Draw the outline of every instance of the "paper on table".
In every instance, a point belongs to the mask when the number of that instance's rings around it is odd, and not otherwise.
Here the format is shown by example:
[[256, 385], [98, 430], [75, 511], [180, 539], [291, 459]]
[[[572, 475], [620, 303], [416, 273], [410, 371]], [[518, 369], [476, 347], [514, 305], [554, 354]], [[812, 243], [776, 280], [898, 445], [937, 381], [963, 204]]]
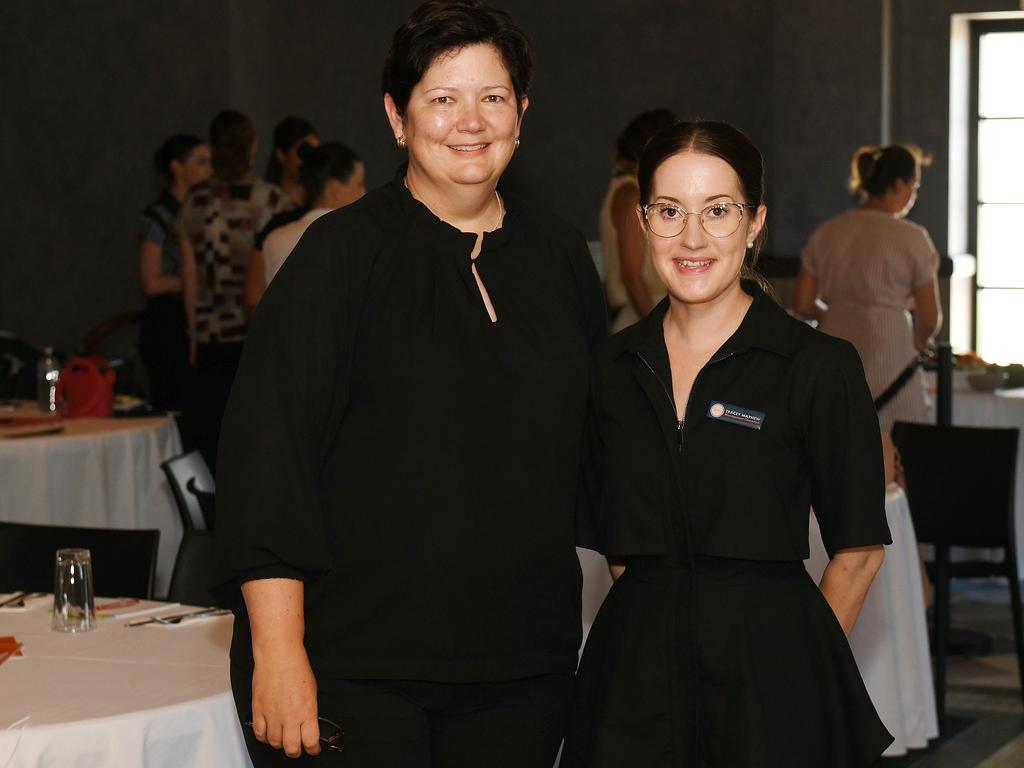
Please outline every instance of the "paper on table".
[[132, 603], [125, 600], [110, 601], [96, 604], [96, 615], [102, 618], [131, 618], [135, 616], [143, 616], [149, 613], [158, 613], [164, 610], [172, 610], [182, 603], [164, 603], [153, 600], [137, 600], [131, 597]]

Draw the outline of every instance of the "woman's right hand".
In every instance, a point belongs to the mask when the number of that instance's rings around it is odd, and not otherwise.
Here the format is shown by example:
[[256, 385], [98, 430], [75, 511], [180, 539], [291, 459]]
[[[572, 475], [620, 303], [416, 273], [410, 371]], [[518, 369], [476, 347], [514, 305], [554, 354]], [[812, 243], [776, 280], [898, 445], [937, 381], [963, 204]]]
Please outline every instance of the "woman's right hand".
[[296, 647], [277, 649], [270, 657], [258, 660], [255, 665], [252, 682], [252, 720], [254, 735], [258, 740], [284, 752], [290, 757], [299, 757], [304, 749], [308, 755], [320, 754], [317, 696], [317, 685], [305, 649], [300, 645]]
[[299, 757], [303, 750], [312, 756], [320, 752], [317, 697], [317, 685], [304, 644], [304, 585], [302, 581], [288, 578], [268, 578], [247, 581], [241, 586], [252, 631], [254, 669], [251, 694], [252, 719], [254, 735], [259, 741], [284, 750], [289, 757]]

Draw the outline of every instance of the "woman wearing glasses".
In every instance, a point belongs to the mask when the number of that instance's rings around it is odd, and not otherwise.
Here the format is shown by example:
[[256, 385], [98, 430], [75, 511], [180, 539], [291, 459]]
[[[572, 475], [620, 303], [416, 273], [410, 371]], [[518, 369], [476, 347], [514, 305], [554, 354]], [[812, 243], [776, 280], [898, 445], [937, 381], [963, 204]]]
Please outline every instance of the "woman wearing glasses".
[[[764, 237], [762, 156], [741, 132], [720, 122], [677, 123], [650, 140], [639, 161], [640, 217], [668, 296], [644, 320], [610, 339], [597, 354], [592, 394], [588, 487], [593, 515], [581, 532], [581, 543], [625, 563], [592, 628], [580, 667], [574, 709], [561, 766], [727, 766], [731, 768], [854, 768], [872, 763], [891, 740], [871, 705], [846, 641], [889, 539], [884, 512], [881, 441], [862, 369], [853, 347], [790, 318], [764, 291], [751, 270]], [[801, 561], [808, 556], [808, 511], [813, 503], [831, 559], [819, 588], [810, 581]]]
[[245, 602], [239, 606], [232, 649], [233, 690], [255, 765], [293, 765], [287, 756], [321, 752], [320, 740], [343, 732], [344, 754], [323, 753], [313, 764], [366, 766], [551, 768], [563, 734], [580, 640], [580, 570], [574, 546], [574, 518], [589, 378], [589, 348], [606, 333], [600, 283], [582, 236], [560, 220], [497, 188], [519, 142], [531, 70], [529, 43], [507, 14], [476, 2], [428, 2], [397, 30], [383, 76], [384, 104], [398, 147], [408, 151], [408, 162], [387, 185], [312, 223], [269, 287], [254, 316], [226, 419], [218, 488], [218, 536]]

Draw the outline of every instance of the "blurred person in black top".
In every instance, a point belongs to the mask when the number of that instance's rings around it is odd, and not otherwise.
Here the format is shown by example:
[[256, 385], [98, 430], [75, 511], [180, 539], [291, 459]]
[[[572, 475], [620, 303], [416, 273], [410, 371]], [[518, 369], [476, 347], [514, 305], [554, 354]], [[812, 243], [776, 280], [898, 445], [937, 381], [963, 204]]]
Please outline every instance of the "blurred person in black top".
[[167, 139], [154, 154], [153, 163], [165, 185], [160, 197], [144, 209], [140, 217], [139, 242], [139, 259], [140, 281], [147, 299], [140, 326], [139, 351], [149, 379], [151, 405], [157, 410], [176, 410], [181, 408], [183, 389], [188, 370], [189, 350], [185, 312], [182, 296], [181, 257], [179, 234], [181, 204], [192, 187], [208, 180], [212, 172], [210, 146], [193, 135], [178, 134]]
[[[890, 538], [885, 515], [881, 439], [863, 369], [854, 347], [791, 318], [766, 293], [752, 269], [766, 233], [762, 155], [744, 134], [726, 123], [690, 122], [667, 127], [650, 140], [638, 161], [639, 217], [648, 240], [652, 261], [669, 294], [647, 317], [609, 339], [595, 356], [585, 477], [591, 517], [581, 516], [580, 543], [625, 563], [612, 568], [617, 579], [592, 625], [579, 669], [573, 713], [561, 764], [563, 768], [678, 765], [741, 768], [859, 768], [873, 764], [892, 740], [874, 710], [847, 641]], [[808, 516], [812, 505], [831, 559], [819, 585], [812, 583], [802, 562], [808, 555]]]
[[506, 13], [475, 2], [428, 2], [396, 31], [383, 76], [384, 105], [398, 146], [408, 149], [408, 164], [386, 185], [312, 223], [269, 287], [257, 309], [226, 415], [218, 476], [218, 538], [230, 576], [224, 587], [239, 599], [232, 650], [232, 684], [254, 765], [291, 765], [288, 756], [318, 753], [332, 720], [344, 731], [344, 755], [325, 750], [314, 765], [551, 767], [561, 739], [581, 634], [580, 574], [573, 533], [591, 346], [605, 334], [604, 297], [583, 237], [560, 219], [495, 187], [518, 145], [531, 69], [530, 45]]

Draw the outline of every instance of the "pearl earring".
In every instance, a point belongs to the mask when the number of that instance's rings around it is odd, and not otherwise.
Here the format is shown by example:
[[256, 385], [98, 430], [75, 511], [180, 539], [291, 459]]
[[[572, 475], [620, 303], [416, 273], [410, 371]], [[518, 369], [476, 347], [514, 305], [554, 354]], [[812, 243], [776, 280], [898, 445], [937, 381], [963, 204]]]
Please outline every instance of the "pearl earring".
[[746, 245], [747, 249], [752, 249], [754, 245], [753, 241], [748, 241]]

